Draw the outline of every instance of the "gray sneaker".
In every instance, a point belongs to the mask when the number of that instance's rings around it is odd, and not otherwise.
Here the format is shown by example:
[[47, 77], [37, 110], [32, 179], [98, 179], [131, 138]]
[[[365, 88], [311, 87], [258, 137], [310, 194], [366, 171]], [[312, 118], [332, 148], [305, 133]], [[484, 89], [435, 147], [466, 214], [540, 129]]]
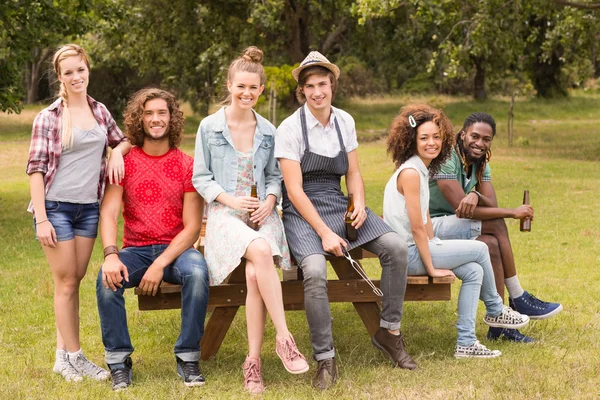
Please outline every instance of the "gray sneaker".
[[498, 316], [494, 316], [486, 315], [483, 320], [486, 325], [497, 328], [515, 329], [519, 329], [524, 327], [528, 324], [530, 319], [527, 315], [521, 314], [507, 306], [503, 306], [502, 312]]
[[106, 370], [98, 366], [92, 362], [88, 360], [81, 351], [74, 360], [69, 360], [70, 364], [83, 376], [89, 377], [96, 380], [101, 381], [106, 380], [110, 377], [110, 373]]
[[470, 346], [461, 346], [457, 344], [455, 348], [454, 357], [457, 358], [495, 358], [501, 356], [502, 353], [498, 350], [491, 350], [476, 340], [474, 344]]

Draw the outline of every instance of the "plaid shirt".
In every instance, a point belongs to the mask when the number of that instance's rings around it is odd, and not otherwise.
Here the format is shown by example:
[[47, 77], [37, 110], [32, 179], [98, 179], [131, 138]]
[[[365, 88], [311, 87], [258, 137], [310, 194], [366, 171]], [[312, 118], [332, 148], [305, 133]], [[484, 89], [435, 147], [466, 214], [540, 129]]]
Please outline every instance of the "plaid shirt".
[[[62, 151], [61, 138], [61, 125], [62, 103], [61, 99], [57, 99], [54, 103], [40, 112], [34, 120], [28, 162], [26, 171], [28, 175], [38, 172], [44, 173], [44, 184], [46, 194], [52, 183], [57, 171]], [[98, 200], [102, 199], [106, 183], [107, 167], [107, 146], [113, 148], [126, 139], [105, 106], [88, 95], [87, 99], [94, 116], [100, 127], [106, 134], [105, 147], [103, 153], [98, 189]], [[33, 206], [31, 202], [27, 210], [33, 213]]]

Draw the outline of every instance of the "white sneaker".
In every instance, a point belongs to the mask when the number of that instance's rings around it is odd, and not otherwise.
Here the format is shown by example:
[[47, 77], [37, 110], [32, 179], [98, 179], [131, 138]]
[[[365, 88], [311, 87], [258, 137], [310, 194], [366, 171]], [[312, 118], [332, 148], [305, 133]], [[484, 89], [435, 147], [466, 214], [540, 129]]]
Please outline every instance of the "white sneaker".
[[68, 356], [66, 351], [62, 351], [58, 350], [56, 354], [56, 360], [53, 369], [54, 372], [63, 376], [67, 382], [79, 382], [83, 380], [82, 376], [71, 364], [68, 360]]
[[88, 360], [82, 352], [79, 352], [73, 361], [69, 357], [69, 363], [80, 375], [89, 377], [99, 381], [106, 380], [110, 377], [110, 373], [106, 370], [98, 366], [92, 362]]
[[501, 356], [502, 353], [498, 350], [491, 350], [476, 340], [474, 344], [470, 346], [464, 346], [456, 345], [454, 354], [455, 358], [495, 358]]
[[60, 374], [65, 365], [65, 363], [68, 363], [67, 356], [67, 352], [64, 350], [58, 350], [57, 348], [56, 352], [56, 356], [55, 363], [53, 367], [53, 372]]
[[486, 315], [483, 320], [485, 324], [489, 326], [498, 328], [515, 329], [519, 329], [524, 327], [528, 324], [530, 319], [527, 315], [521, 314], [507, 306], [503, 306], [502, 312], [497, 316], [492, 316]]

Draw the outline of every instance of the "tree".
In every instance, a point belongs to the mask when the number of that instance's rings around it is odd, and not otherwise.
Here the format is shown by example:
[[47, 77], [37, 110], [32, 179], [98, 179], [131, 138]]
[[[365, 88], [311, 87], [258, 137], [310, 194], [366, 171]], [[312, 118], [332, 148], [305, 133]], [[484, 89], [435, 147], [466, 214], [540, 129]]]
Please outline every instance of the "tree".
[[[26, 102], [36, 101], [39, 80], [46, 70], [47, 61], [57, 46], [67, 38], [84, 34], [92, 29], [95, 16], [107, 7], [111, 2], [107, 0], [6, 0], [0, 10], [0, 111], [19, 112], [22, 106], [22, 100], [26, 92]], [[26, 91], [23, 87], [23, 78], [26, 84]]]

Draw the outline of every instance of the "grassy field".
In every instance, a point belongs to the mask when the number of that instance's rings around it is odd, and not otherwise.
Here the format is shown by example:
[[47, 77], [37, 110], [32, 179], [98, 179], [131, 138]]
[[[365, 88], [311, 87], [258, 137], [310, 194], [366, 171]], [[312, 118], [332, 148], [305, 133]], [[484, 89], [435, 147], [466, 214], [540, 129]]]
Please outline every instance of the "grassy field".
[[[476, 334], [488, 346], [502, 350], [504, 356], [493, 360], [455, 360], [452, 356], [456, 335], [456, 301], [459, 285], [455, 283], [452, 302], [407, 303], [402, 324], [409, 350], [419, 364], [417, 371], [392, 370], [384, 357], [371, 345], [367, 333], [351, 305], [333, 305], [333, 323], [340, 377], [339, 384], [323, 394], [309, 387], [315, 363], [308, 374], [297, 376], [286, 374], [274, 352], [274, 331], [269, 324], [263, 350], [264, 379], [268, 388], [263, 397], [276, 399], [321, 398], [479, 399], [483, 398], [546, 399], [600, 398], [600, 225], [598, 177], [600, 170], [600, 96], [577, 92], [565, 101], [519, 100], [515, 109], [515, 147], [508, 148], [506, 137], [507, 100], [496, 99], [483, 103], [444, 97], [362, 99], [343, 106], [355, 116], [361, 141], [360, 162], [367, 189], [367, 204], [381, 214], [383, 188], [393, 170], [381, 136], [401, 105], [414, 101], [428, 102], [445, 109], [457, 128], [469, 112], [479, 110], [492, 113], [498, 119], [498, 135], [493, 144], [492, 175], [501, 206], [514, 207], [521, 202], [523, 189], [529, 189], [536, 215], [531, 234], [519, 233], [517, 221], [507, 220], [522, 285], [540, 298], [563, 302], [564, 312], [549, 320], [531, 323], [524, 332], [540, 340], [534, 345], [491, 343], [484, 339], [487, 327], [479, 321]], [[208, 385], [192, 390], [185, 388], [176, 375], [172, 347], [178, 334], [180, 319], [177, 311], [139, 312], [133, 292], [126, 295], [130, 330], [136, 350], [134, 354], [134, 385], [125, 393], [113, 394], [109, 384], [87, 381], [71, 385], [52, 372], [55, 342], [52, 303], [53, 286], [50, 271], [33, 234], [31, 218], [25, 211], [29, 198], [25, 168], [32, 120], [41, 107], [29, 107], [20, 115], [0, 115], [0, 236], [3, 242], [0, 251], [0, 397], [8, 399], [203, 398], [244, 398], [241, 368], [246, 352], [246, 330], [243, 312], [239, 312], [216, 359], [201, 363]], [[90, 359], [103, 364], [103, 351], [94, 292], [95, 277], [101, 265], [101, 243], [98, 239], [81, 292], [81, 335], [83, 348]], [[288, 312], [288, 322], [298, 344], [307, 356], [311, 353], [307, 324], [303, 312]], [[199, 117], [195, 115], [186, 126], [186, 138], [181, 148], [193, 155], [194, 135]], [[377, 276], [379, 268], [372, 259], [365, 264], [371, 276]], [[484, 315], [480, 306], [478, 321]]]

